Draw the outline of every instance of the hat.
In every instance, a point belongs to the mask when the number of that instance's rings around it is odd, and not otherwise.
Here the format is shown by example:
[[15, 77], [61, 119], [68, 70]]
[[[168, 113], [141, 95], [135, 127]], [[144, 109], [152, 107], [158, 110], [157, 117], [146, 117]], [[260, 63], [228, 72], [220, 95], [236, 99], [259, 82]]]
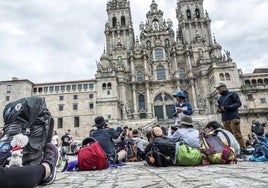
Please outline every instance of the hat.
[[135, 129], [132, 131], [133, 137], [138, 137], [139, 135], [139, 131], [136, 129]]
[[101, 116], [99, 116], [95, 118], [95, 125], [93, 126], [97, 126], [95, 127], [100, 128], [104, 126], [108, 121], [103, 118], [105, 117]]
[[174, 95], [173, 93], [173, 97], [176, 97], [185, 98], [185, 95], [183, 91], [177, 91]]
[[153, 135], [156, 137], [162, 137], [163, 133], [162, 129], [159, 127], [154, 127], [152, 130]]
[[219, 89], [217, 88], [224, 86], [226, 87], [226, 84], [223, 82], [218, 82], [215, 86], [215, 88]]
[[180, 124], [183, 125], [189, 126], [193, 126], [193, 124], [191, 116], [185, 115], [183, 116], [182, 116]]

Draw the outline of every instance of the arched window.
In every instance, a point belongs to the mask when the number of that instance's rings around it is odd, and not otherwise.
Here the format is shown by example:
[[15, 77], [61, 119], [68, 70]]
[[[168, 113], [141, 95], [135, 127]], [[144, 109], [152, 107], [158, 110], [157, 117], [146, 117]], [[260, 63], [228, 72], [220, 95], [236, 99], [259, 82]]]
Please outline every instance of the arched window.
[[225, 73], [225, 78], [226, 80], [230, 80], [230, 74], [229, 73]]
[[145, 110], [145, 98], [143, 94], [141, 94], [138, 96], [139, 104], [139, 110]]
[[249, 80], [245, 80], [245, 86], [250, 86], [250, 81]]
[[107, 85], [107, 89], [112, 89], [112, 84], [109, 82]]
[[200, 18], [200, 12], [198, 8], [195, 9], [195, 14], [197, 18]]
[[155, 21], [154, 19], [152, 23], [153, 29], [154, 30], [159, 30], [159, 22], [156, 18]]
[[220, 81], [224, 81], [225, 79], [224, 78], [224, 74], [222, 73], [219, 74], [220, 80]]
[[121, 26], [125, 26], [126, 25], [125, 21], [125, 17], [123, 15], [121, 18]]
[[107, 89], [106, 84], [107, 83], [103, 83], [102, 86], [102, 90], [106, 90]]
[[262, 79], [258, 79], [258, 86], [263, 86], [263, 80]]
[[187, 19], [191, 19], [191, 12], [188, 8], [186, 11], [186, 13]]
[[166, 79], [165, 70], [164, 66], [161, 66], [161, 65], [157, 67], [157, 80], [165, 80]]
[[252, 80], [252, 85], [255, 86], [257, 86], [257, 83], [255, 79]]
[[267, 86], [268, 84], [268, 79], [264, 79], [264, 85]]
[[116, 26], [117, 21], [116, 17], [113, 17], [112, 20], [112, 27], [115, 28]]
[[186, 77], [186, 73], [184, 68], [180, 68], [179, 71], [179, 78], [185, 78]]
[[143, 75], [143, 73], [139, 71], [137, 74], [137, 81], [143, 81], [144, 80]]

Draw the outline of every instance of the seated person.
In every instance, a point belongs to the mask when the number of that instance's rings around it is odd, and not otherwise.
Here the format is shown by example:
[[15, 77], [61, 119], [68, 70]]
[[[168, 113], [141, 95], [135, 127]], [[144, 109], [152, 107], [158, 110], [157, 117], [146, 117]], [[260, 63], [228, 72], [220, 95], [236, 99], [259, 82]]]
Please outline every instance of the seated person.
[[196, 148], [200, 148], [201, 144], [200, 145], [199, 132], [198, 130], [193, 128], [193, 124], [191, 116], [185, 115], [181, 117], [180, 127], [182, 128], [178, 128], [173, 134], [168, 136], [168, 138], [169, 138], [175, 142], [182, 142], [188, 144], [188, 145]]
[[126, 155], [126, 151], [123, 149], [122, 149], [119, 151], [118, 152], [113, 141], [113, 139], [117, 139], [120, 136], [121, 132], [116, 132], [115, 129], [111, 128], [107, 120], [105, 120], [103, 116], [99, 116], [95, 118], [95, 125], [93, 126], [97, 127], [97, 130], [92, 131], [90, 136], [97, 140], [102, 147], [107, 156], [108, 160], [113, 163], [120, 163], [124, 159]]
[[139, 136], [139, 131], [136, 129], [133, 130], [133, 135], [132, 139], [133, 139], [137, 147], [138, 152], [138, 156], [142, 159], [144, 159], [145, 155], [145, 149], [149, 142], [148, 141], [144, 139]]
[[[238, 155], [240, 154], [240, 146], [238, 142], [234, 136], [230, 131], [223, 129], [221, 125], [216, 121], [210, 121], [206, 126], [206, 133], [209, 134], [213, 134], [215, 131], [220, 130], [224, 132], [229, 137], [230, 141], [230, 147], [231, 147], [235, 150], [235, 154]], [[221, 137], [220, 138], [224, 143], [228, 143], [226, 138], [222, 132], [218, 132], [217, 136]]]
[[40, 165], [34, 166], [26, 166], [18, 167], [6, 168], [0, 167], [0, 177], [1, 187], [5, 188], [26, 187], [33, 187], [39, 185], [46, 185], [51, 184], [54, 182], [56, 175], [56, 167], [58, 159], [58, 151], [57, 147], [53, 144], [49, 143], [47, 143], [45, 147], [44, 153], [44, 157]]

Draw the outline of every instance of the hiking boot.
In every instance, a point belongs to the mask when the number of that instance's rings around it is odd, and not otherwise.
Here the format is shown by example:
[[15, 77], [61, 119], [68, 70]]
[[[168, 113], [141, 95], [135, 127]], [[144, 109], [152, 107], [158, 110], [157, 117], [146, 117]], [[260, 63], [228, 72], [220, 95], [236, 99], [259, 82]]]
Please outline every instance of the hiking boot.
[[247, 149], [243, 148], [241, 148], [240, 153], [240, 155], [251, 155], [252, 153], [252, 151], [248, 151]]
[[57, 147], [53, 144], [49, 143], [47, 143], [45, 147], [44, 155], [44, 159], [43, 159], [42, 163], [48, 163], [50, 167], [50, 175], [45, 179], [44, 179], [42, 183], [45, 184], [52, 184], [56, 177], [56, 166], [58, 162], [59, 156]]

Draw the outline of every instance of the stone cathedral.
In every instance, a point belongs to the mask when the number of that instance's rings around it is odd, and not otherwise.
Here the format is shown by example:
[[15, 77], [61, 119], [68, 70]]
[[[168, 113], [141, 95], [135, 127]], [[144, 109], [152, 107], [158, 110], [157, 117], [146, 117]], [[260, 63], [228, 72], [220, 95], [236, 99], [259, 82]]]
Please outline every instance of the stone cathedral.
[[218, 94], [214, 86], [220, 81], [224, 81], [229, 89], [238, 93], [242, 102], [239, 112], [241, 116], [241, 130], [244, 136], [248, 135], [253, 118], [263, 123], [267, 122], [268, 107], [267, 102], [268, 92], [268, 68], [256, 68], [253, 73], [243, 74], [232, 59], [229, 51], [224, 50], [213, 35], [211, 29], [211, 20], [208, 13], [204, 9], [202, 0], [178, 0], [175, 7], [178, 26], [174, 25], [172, 21], [164, 17], [164, 13], [158, 5], [156, 0], [152, 0], [146, 15], [146, 20], [141, 20], [138, 36], [134, 36], [134, 30], [131, 12], [131, 5], [129, 0], [109, 0], [106, 7], [108, 20], [104, 25], [104, 35], [106, 42], [104, 51], [97, 63], [97, 71], [94, 79], [84, 80], [73, 80], [68, 82], [34, 83], [28, 80], [15, 79], [0, 82], [0, 104], [1, 111], [8, 102], [25, 96], [36, 95], [45, 97], [47, 105], [55, 121], [55, 128], [61, 136], [65, 130], [71, 129], [74, 138], [85, 138], [93, 127], [95, 116], [102, 115], [114, 126], [128, 126], [134, 128], [140, 127], [145, 129], [156, 124], [164, 126], [172, 125], [174, 121], [172, 114], [175, 100], [172, 96], [177, 90], [183, 90], [193, 107], [193, 118], [198, 128], [203, 128], [208, 121], [215, 120], [220, 121], [220, 117], [216, 112]]
[[171, 94], [178, 90], [183, 90], [186, 94], [193, 107], [195, 116], [208, 119], [210, 114], [215, 114], [216, 95], [214, 85], [219, 81], [224, 79], [227, 85], [234, 90], [238, 90], [240, 86], [239, 76], [236, 65], [232, 60], [228, 51], [222, 52], [222, 47], [212, 35], [210, 27], [211, 20], [208, 13], [203, 8], [203, 0], [178, 0], [176, 10], [176, 17], [179, 24], [175, 27], [170, 19], [165, 19], [163, 11], [160, 10], [155, 0], [153, 0], [146, 15], [146, 20], [142, 21], [139, 26], [140, 30], [139, 36], [135, 37], [131, 18], [131, 11], [130, 2], [126, 0], [112, 0], [107, 3], [108, 22], [105, 25], [106, 49], [98, 62], [96, 78], [98, 85], [99, 96], [96, 102], [98, 111], [108, 113], [107, 116], [116, 117], [121, 120], [157, 118], [158, 122], [173, 119], [172, 115], [174, 99]]

